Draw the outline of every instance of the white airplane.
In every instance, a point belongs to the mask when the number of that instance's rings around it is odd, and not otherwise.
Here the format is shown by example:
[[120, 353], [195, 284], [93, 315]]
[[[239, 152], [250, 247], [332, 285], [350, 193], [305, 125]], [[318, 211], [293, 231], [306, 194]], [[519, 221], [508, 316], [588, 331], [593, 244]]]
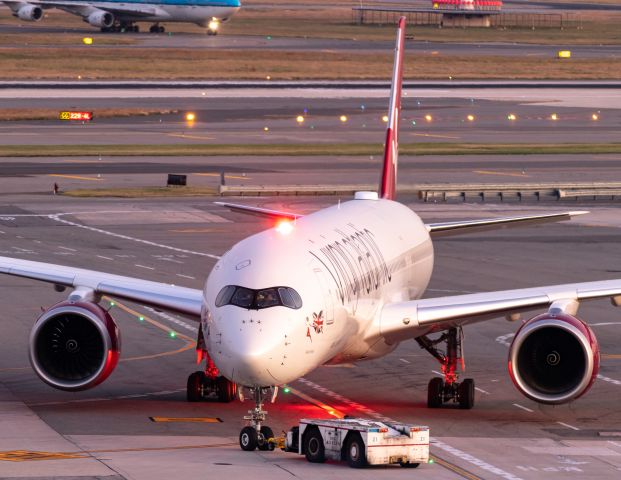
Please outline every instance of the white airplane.
[[72, 289], [67, 299], [46, 310], [34, 325], [29, 342], [30, 360], [37, 375], [54, 388], [73, 391], [91, 388], [105, 380], [115, 368], [120, 352], [120, 333], [110, 314], [97, 302], [105, 295], [173, 311], [201, 320], [197, 346], [198, 358], [206, 360], [206, 370], [193, 373], [188, 379], [187, 397], [194, 402], [210, 394], [225, 402], [251, 392], [255, 406], [245, 418], [249, 424], [239, 433], [242, 450], [267, 449], [272, 430], [265, 425], [264, 400], [270, 396], [274, 402], [278, 388], [307, 374], [319, 366], [377, 358], [392, 352], [401, 342], [412, 339], [439, 360], [445, 378], [433, 378], [428, 385], [428, 407], [436, 408], [447, 402], [468, 410], [474, 405], [474, 380], [458, 380], [458, 367], [462, 360], [462, 326], [502, 316], [516, 321], [522, 312], [541, 309], [545, 312], [521, 323], [510, 348], [508, 372], [518, 390], [533, 401], [549, 404], [567, 403], [588, 392], [600, 367], [598, 342], [588, 325], [576, 317], [580, 301], [608, 297], [621, 306], [621, 279], [421, 299], [431, 277], [434, 260], [433, 240], [438, 237], [506, 227], [560, 221], [586, 211], [425, 224], [416, 213], [395, 200], [405, 19], [399, 21], [383, 169], [379, 192], [358, 192], [353, 200], [303, 216], [284, 212], [227, 203], [220, 204], [235, 211], [279, 219], [277, 226], [240, 241], [220, 258], [207, 278], [203, 291], [94, 271], [0, 256], [0, 273], [52, 283], [57, 291]]
[[38, 21], [42, 19], [44, 9], [57, 8], [79, 16], [86, 22], [93, 26], [100, 28], [102, 32], [138, 32], [138, 26], [135, 22], [154, 22], [150, 29], [150, 33], [164, 33], [164, 28], [159, 22], [176, 22], [193, 23], [206, 28], [209, 35], [214, 35], [218, 33], [220, 23], [226, 21], [239, 10], [241, 6], [240, 0], [54, 0], [0, 0], [12, 10], [14, 16], [27, 21]]

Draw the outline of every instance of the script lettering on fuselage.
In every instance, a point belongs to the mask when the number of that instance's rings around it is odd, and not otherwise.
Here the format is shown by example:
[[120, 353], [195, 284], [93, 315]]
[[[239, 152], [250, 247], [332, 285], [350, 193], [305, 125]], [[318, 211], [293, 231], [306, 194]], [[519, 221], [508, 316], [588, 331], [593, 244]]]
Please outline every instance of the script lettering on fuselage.
[[[309, 250], [309, 253], [322, 263], [335, 282], [339, 298], [342, 304], [348, 303], [358, 299], [361, 295], [370, 293], [377, 290], [383, 285], [391, 281], [391, 271], [376, 241], [372, 232], [367, 229], [359, 229], [350, 223], [345, 229], [334, 229], [340, 238], [321, 247], [317, 251]], [[352, 230], [349, 232], [343, 230]]]

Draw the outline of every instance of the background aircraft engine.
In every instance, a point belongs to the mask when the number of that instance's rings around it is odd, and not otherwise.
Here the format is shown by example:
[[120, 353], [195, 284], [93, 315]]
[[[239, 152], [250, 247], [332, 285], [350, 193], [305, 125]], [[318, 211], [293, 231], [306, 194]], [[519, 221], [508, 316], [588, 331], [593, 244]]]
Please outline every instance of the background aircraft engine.
[[106, 12], [102, 10], [97, 10], [89, 15], [86, 20], [91, 25], [97, 27], [105, 27], [107, 28], [112, 26], [114, 22], [114, 17], [112, 13]]
[[30, 21], [38, 21], [42, 19], [43, 15], [43, 11], [41, 7], [33, 5], [25, 5], [17, 10], [16, 16], [23, 20]]
[[45, 382], [55, 388], [70, 391], [76, 391], [89, 389], [104, 381], [112, 372], [116, 366], [120, 355], [120, 333], [116, 324], [107, 311], [97, 304], [85, 302], [64, 302], [54, 306], [45, 312], [36, 322], [30, 334], [29, 355], [32, 366], [38, 376]]
[[553, 314], [547, 313], [535, 317], [526, 322], [517, 332], [509, 350], [509, 371], [511, 378], [518, 390], [526, 396], [540, 403], [553, 404], [566, 403], [575, 399], [587, 392], [593, 383], [599, 371], [599, 347], [593, 331], [582, 321], [568, 314]]

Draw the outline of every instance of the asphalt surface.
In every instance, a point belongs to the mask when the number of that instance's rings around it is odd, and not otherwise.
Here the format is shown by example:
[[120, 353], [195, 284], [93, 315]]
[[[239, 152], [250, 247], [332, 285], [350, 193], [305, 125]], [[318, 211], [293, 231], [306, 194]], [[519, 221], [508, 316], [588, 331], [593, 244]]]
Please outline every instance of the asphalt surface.
[[[392, 478], [405, 473], [398, 468], [378, 468], [355, 472], [340, 464], [311, 465], [297, 455], [271, 452], [249, 454], [239, 450], [236, 437], [249, 404], [186, 403], [184, 389], [186, 376], [195, 369], [191, 341], [182, 337], [194, 338], [196, 324], [174, 315], [164, 315], [128, 303], [133, 312], [128, 313], [123, 302], [111, 309], [123, 333], [123, 360], [108, 381], [93, 390], [73, 394], [53, 390], [39, 381], [27, 365], [27, 336], [41, 306], [48, 306], [63, 299], [48, 286], [25, 280], [1, 277], [0, 282], [4, 303], [0, 324], [5, 333], [0, 339], [0, 410], [4, 422], [0, 440], [3, 451], [77, 452], [85, 458], [14, 462], [0, 461], [0, 477], [168, 478], [172, 475], [193, 478], [209, 475], [254, 475], [260, 478]], [[426, 384], [439, 366], [413, 342], [407, 342], [386, 358], [343, 367], [322, 367], [292, 386], [303, 396], [281, 394], [275, 405], [267, 405], [269, 424], [276, 431], [289, 428], [301, 417], [326, 417], [326, 412], [317, 403], [346, 414], [360, 416], [379, 415], [400, 421], [429, 425], [435, 441], [431, 451], [441, 460], [417, 469], [416, 478], [592, 478], [615, 478], [621, 465], [621, 445], [613, 436], [621, 427], [621, 416], [617, 404], [620, 375], [617, 313], [606, 300], [584, 304], [580, 315], [594, 325], [603, 354], [601, 377], [587, 396], [567, 406], [542, 407], [522, 397], [512, 386], [506, 370], [507, 341], [518, 326], [499, 319], [466, 329], [467, 376], [477, 379], [477, 405], [472, 412], [449, 408], [432, 411], [425, 409]], [[0, 254], [20, 258], [72, 265], [198, 288], [214, 262], [200, 254], [221, 254], [236, 241], [267, 226], [260, 220], [223, 211], [208, 200], [79, 200], [40, 194], [5, 196], [0, 209]], [[436, 269], [427, 295], [432, 296], [619, 277], [618, 235], [621, 223], [614, 207], [598, 204], [592, 217], [566, 224], [436, 241]], [[470, 218], [559, 209], [558, 205], [511, 207], [468, 205], [415, 205], [425, 220]], [[336, 200], [303, 198], [292, 200], [255, 200], [250, 203], [306, 213]], [[153, 423], [149, 417], [219, 417], [223, 423]], [[75, 226], [31, 214], [71, 213], [63, 218]], [[138, 321], [137, 313], [158, 322], [163, 328]], [[196, 253], [176, 254], [170, 246]], [[26, 191], [31, 179], [19, 179]], [[175, 340], [169, 336], [170, 329], [180, 333]], [[136, 240], [149, 240], [155, 245], [146, 246]]]

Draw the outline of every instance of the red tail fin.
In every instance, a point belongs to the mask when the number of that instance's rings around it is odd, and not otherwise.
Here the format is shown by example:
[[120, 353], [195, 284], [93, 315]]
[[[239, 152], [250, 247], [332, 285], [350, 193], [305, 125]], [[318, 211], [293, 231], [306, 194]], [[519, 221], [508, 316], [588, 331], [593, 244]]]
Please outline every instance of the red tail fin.
[[389, 116], [385, 146], [383, 170], [381, 179], [379, 197], [387, 199], [394, 199], [396, 195], [396, 187], [398, 155], [398, 141], [399, 125], [401, 106], [401, 97], [403, 70], [403, 54], [404, 46], [406, 17], [400, 17], [398, 24], [398, 30], [395, 51], [393, 73], [390, 97]]

